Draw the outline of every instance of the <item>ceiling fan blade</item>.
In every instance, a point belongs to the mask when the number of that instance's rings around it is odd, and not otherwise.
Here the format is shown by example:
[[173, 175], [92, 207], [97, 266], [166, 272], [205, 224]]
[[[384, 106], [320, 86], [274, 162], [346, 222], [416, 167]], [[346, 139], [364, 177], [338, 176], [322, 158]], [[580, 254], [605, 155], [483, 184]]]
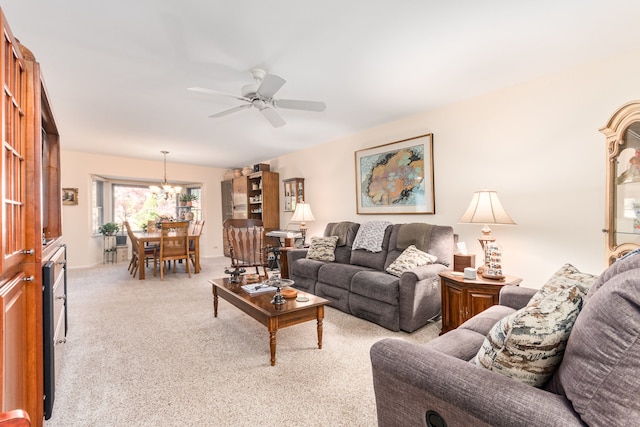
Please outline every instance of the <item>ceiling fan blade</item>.
[[272, 126], [276, 128], [285, 125], [286, 123], [278, 114], [274, 109], [268, 108], [264, 108], [260, 110], [260, 111], [265, 118], [270, 122]]
[[247, 98], [241, 96], [230, 94], [216, 90], [197, 87], [189, 87], [191, 88], [187, 88], [187, 90], [194, 92], [217, 96], [220, 95], [234, 98], [239, 100], [246, 101], [250, 102], [251, 101]]
[[274, 100], [274, 105], [279, 108], [295, 109], [302, 110], [320, 112], [324, 111], [326, 109], [326, 105], [324, 102], [314, 101], [294, 100], [280, 99], [278, 100]]
[[272, 98], [279, 89], [283, 86], [286, 81], [282, 78], [276, 75], [266, 74], [263, 79], [257, 91], [258, 94], [266, 98]]
[[250, 104], [246, 104], [244, 105], [239, 106], [217, 113], [209, 116], [209, 118], [217, 118], [225, 116], [244, 109], [250, 108], [253, 106]]

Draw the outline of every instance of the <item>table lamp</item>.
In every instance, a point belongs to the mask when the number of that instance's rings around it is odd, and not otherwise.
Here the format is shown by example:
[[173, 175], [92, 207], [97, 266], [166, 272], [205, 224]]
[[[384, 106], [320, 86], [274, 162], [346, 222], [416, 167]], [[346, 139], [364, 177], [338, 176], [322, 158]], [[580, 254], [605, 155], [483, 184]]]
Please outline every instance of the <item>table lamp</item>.
[[296, 206], [294, 213], [291, 219], [292, 222], [300, 222], [300, 231], [302, 235], [303, 245], [305, 245], [306, 235], [306, 222], [316, 221], [313, 215], [309, 203], [299, 202]]
[[482, 234], [478, 239], [485, 254], [485, 262], [483, 266], [477, 270], [486, 277], [484, 273], [488, 268], [486, 252], [488, 244], [494, 243], [496, 239], [491, 234], [491, 229], [488, 224], [509, 224], [514, 225], [515, 223], [502, 206], [495, 191], [485, 190], [474, 192], [473, 198], [467, 209], [457, 223], [478, 223], [483, 224]]

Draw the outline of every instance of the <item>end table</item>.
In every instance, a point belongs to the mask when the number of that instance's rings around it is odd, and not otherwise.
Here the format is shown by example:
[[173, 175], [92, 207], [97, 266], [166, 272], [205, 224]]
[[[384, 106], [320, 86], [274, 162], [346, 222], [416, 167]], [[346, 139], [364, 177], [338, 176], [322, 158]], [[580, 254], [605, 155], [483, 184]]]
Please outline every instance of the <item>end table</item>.
[[441, 335], [459, 326], [468, 319], [494, 305], [498, 305], [500, 289], [504, 286], [518, 286], [523, 279], [512, 276], [507, 276], [502, 280], [493, 280], [480, 277], [473, 279], [464, 279], [463, 275], [448, 270], [439, 273], [441, 281], [441, 298], [442, 326]]

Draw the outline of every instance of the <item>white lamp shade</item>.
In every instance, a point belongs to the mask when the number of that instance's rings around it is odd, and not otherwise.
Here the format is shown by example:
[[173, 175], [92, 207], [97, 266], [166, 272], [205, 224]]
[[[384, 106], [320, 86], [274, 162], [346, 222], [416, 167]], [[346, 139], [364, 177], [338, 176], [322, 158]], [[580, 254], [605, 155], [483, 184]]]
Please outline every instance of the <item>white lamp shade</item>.
[[307, 222], [316, 221], [313, 215], [309, 204], [301, 202], [297, 204], [293, 215], [291, 219], [292, 222], [299, 222], [303, 223]]
[[502, 206], [495, 191], [485, 190], [474, 192], [472, 200], [467, 209], [458, 221], [460, 223], [502, 224], [516, 224], [507, 213]]

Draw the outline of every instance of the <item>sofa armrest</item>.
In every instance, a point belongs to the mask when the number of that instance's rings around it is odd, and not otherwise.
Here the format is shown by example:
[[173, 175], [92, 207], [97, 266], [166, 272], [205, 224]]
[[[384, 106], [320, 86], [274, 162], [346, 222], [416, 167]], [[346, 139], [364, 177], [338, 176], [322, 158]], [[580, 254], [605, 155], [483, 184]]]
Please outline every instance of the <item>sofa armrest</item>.
[[400, 329], [406, 332], [412, 332], [420, 328], [439, 315], [441, 310], [441, 300], [439, 272], [448, 268], [441, 264], [430, 264], [423, 266], [414, 268], [403, 273], [400, 278], [399, 289], [399, 305]]
[[424, 345], [419, 345], [402, 340], [386, 338], [371, 346], [370, 354], [379, 426], [424, 425], [426, 412], [430, 410], [438, 413], [449, 426], [473, 425], [478, 426], [530, 426], [534, 425], [555, 426], [580, 426], [584, 425], [566, 398], [516, 381], [500, 374], [478, 367], [470, 363], [439, 352]]
[[298, 259], [305, 258], [308, 251], [308, 248], [301, 248], [299, 249], [291, 247], [284, 247], [280, 249], [280, 276], [283, 278], [289, 278], [289, 267], [294, 261]]
[[518, 310], [526, 306], [531, 298], [538, 290], [531, 288], [516, 286], [505, 286], [500, 290], [499, 300], [499, 304], [510, 307], [516, 310]]
[[306, 257], [308, 250], [308, 248], [298, 248], [294, 249], [289, 249], [286, 251], [288, 259], [289, 264], [298, 259], [301, 259]]
[[435, 263], [433, 264], [429, 264], [422, 266], [413, 268], [410, 270], [404, 272], [401, 279], [406, 279], [411, 276], [415, 277], [411, 280], [420, 281], [430, 278], [435, 278], [439, 279], [438, 273], [445, 270], [450, 269], [442, 264]]

